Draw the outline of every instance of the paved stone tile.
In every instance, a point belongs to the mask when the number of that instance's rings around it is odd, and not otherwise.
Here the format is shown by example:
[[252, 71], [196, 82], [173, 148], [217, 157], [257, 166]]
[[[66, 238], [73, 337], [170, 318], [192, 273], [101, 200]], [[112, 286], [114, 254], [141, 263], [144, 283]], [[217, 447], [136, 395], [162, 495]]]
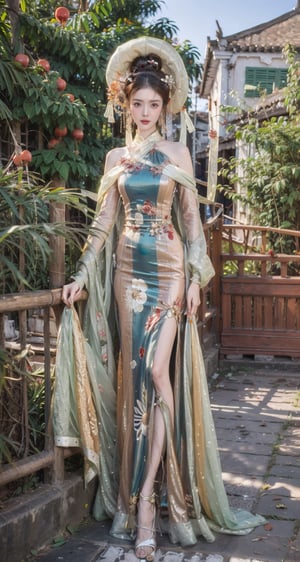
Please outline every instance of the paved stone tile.
[[247, 423], [244, 424], [240, 424], [236, 427], [230, 429], [230, 427], [224, 428], [217, 427], [218, 440], [222, 443], [230, 442], [234, 442], [250, 444], [250, 443], [254, 445], [259, 444], [267, 444], [273, 446], [275, 440], [277, 435], [275, 432], [268, 432], [264, 431], [264, 428], [260, 428], [260, 432], [257, 426], [255, 431], [249, 429]]
[[265, 516], [272, 517], [276, 517], [288, 520], [293, 519], [297, 519], [299, 516], [299, 503], [298, 499], [287, 497], [283, 495], [279, 494], [268, 494], [266, 493], [259, 498], [256, 508], [258, 512]]
[[[279, 478], [271, 477], [267, 479], [267, 482], [270, 486], [268, 492], [278, 494], [282, 494], [282, 495], [300, 499], [300, 474], [298, 470], [298, 480], [292, 479], [291, 481], [287, 478]], [[299, 516], [300, 514], [300, 508], [299, 510]]]
[[222, 467], [223, 471], [227, 472], [231, 472], [234, 474], [244, 474], [246, 477], [254, 475], [261, 477], [266, 473], [269, 462], [269, 456], [267, 451], [265, 455], [248, 455], [243, 453], [227, 451], [221, 457], [222, 463]]
[[[257, 411], [249, 410], [245, 411], [238, 405], [235, 406], [232, 406], [226, 410], [226, 415], [223, 411], [221, 415], [220, 413], [220, 418], [228, 417], [242, 419], [244, 424], [244, 420], [257, 421], [268, 423], [276, 423], [280, 422], [281, 424], [286, 421], [290, 413], [290, 410], [282, 411], [272, 411], [268, 409], [257, 409]], [[220, 408], [220, 404], [219, 406], [213, 406], [212, 409], [215, 418], [214, 408]]]
[[238, 431], [244, 429], [245, 429], [251, 433], [249, 434], [253, 434], [261, 432], [265, 435], [274, 436], [278, 434], [282, 427], [282, 422], [275, 421], [268, 423], [260, 419], [260, 417], [250, 420], [245, 417], [244, 420], [241, 416], [231, 419], [217, 415], [215, 418], [215, 424], [219, 434], [222, 430], [226, 431], [230, 431], [234, 430]]
[[239, 474], [233, 474], [230, 472], [222, 472], [223, 479], [227, 493], [234, 495], [239, 495], [251, 497], [256, 497], [258, 493], [262, 488], [264, 483], [264, 479], [255, 477], [250, 478]]
[[289, 551], [287, 557], [285, 558], [285, 562], [299, 562], [300, 558], [300, 529], [298, 528], [296, 532], [296, 534], [291, 540], [289, 544]]
[[295, 455], [281, 454], [281, 452], [280, 448], [279, 448], [276, 455], [274, 464], [273, 465], [274, 468], [281, 466], [290, 467], [294, 467], [298, 470], [298, 474], [299, 474], [300, 468], [300, 455]]
[[231, 444], [229, 441], [224, 443], [223, 441], [219, 439], [219, 451], [227, 451], [229, 450], [233, 453], [237, 452], [258, 455], [272, 454], [272, 444], [265, 444], [248, 441], [246, 443], [241, 440], [235, 440], [233, 439]]
[[229, 562], [262, 562], [260, 561], [254, 560], [249, 558], [245, 559], [238, 558], [234, 557], [230, 557]]
[[300, 458], [300, 445], [299, 441], [295, 443], [291, 442], [289, 443], [284, 440], [284, 441], [280, 443], [278, 450], [279, 453], [286, 455], [291, 455]]
[[[166, 552], [160, 549], [157, 549], [155, 557], [155, 562], [159, 562], [163, 560], [165, 562], [185, 562], [183, 561], [192, 562], [224, 562], [224, 559], [222, 555], [215, 554], [203, 555], [202, 553], [198, 553], [190, 555], [185, 553], [172, 550]], [[138, 562], [133, 549], [123, 549], [110, 546], [105, 549], [95, 561], [96, 562], [117, 562], [121, 561], [128, 562]]]
[[103, 549], [103, 545], [96, 545], [87, 541], [74, 538], [68, 540], [65, 544], [55, 548], [48, 549], [45, 553], [39, 552], [38, 558], [32, 558], [32, 560], [41, 560], [41, 562], [62, 562], [66, 561], [71, 562], [94, 562]]
[[293, 426], [292, 421], [291, 424], [286, 430], [284, 434], [284, 438], [286, 442], [289, 442], [290, 440], [294, 440], [299, 443], [300, 441], [300, 428], [296, 427]]
[[264, 527], [259, 527], [248, 535], [240, 537], [235, 537], [235, 541], [231, 543], [231, 552], [227, 549], [223, 552], [230, 555], [230, 561], [235, 557], [243, 560], [249, 558], [250, 553], [250, 560], [262, 560], [268, 562], [282, 562], [287, 551], [288, 545], [288, 533], [292, 532], [292, 522], [281, 535], [279, 526], [270, 532], [265, 531]]
[[299, 475], [299, 467], [294, 465], [277, 464], [272, 466], [269, 468], [268, 473], [267, 481], [270, 476], [278, 477], [279, 478], [283, 477], [287, 479], [291, 479], [295, 478], [298, 479]]

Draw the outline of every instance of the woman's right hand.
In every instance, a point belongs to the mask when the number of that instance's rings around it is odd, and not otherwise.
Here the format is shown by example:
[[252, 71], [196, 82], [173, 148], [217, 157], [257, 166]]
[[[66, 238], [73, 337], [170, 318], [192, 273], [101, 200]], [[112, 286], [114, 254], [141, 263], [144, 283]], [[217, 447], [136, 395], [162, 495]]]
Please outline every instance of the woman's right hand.
[[81, 288], [78, 282], [74, 281], [70, 283], [63, 286], [62, 295], [62, 299], [66, 306], [70, 307], [74, 304], [73, 303], [79, 300], [81, 292]]

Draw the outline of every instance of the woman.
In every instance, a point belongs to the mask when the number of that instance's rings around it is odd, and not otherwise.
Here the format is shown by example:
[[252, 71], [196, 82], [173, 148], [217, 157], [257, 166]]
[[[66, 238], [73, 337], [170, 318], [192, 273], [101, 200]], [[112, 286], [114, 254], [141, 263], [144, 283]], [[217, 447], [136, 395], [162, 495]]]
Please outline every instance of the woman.
[[[196, 329], [195, 317], [200, 301], [200, 287], [204, 287], [215, 272], [208, 257], [201, 223], [190, 155], [185, 144], [164, 139], [170, 111], [175, 113], [182, 108], [187, 92], [188, 80], [181, 58], [167, 42], [151, 38], [140, 38], [127, 42], [116, 50], [108, 66], [109, 104], [107, 115], [114, 109], [121, 113], [127, 110], [127, 146], [114, 149], [107, 155], [104, 175], [100, 188], [96, 219], [73, 281], [63, 287], [63, 302], [71, 308], [85, 286], [89, 292], [84, 331], [87, 341], [85, 351], [92, 400], [76, 409], [90, 413], [94, 402], [98, 429], [94, 438], [100, 443], [91, 456], [89, 446], [85, 446], [84, 423], [77, 422], [81, 446], [100, 477], [95, 512], [98, 519], [108, 514], [114, 518], [111, 533], [122, 539], [136, 534], [135, 552], [138, 558], [153, 561], [155, 553], [155, 512], [167, 504], [170, 540], [185, 545], [194, 544], [201, 533], [209, 542], [214, 539], [211, 529], [243, 534], [264, 520], [245, 512], [234, 513], [229, 508], [222, 480], [201, 352]], [[67, 391], [60, 386], [58, 377], [54, 416], [57, 445], [75, 444], [67, 436], [66, 421], [62, 422], [58, 396]], [[113, 357], [117, 355], [118, 345], [112, 332], [113, 306], [116, 313], [120, 350], [116, 381]], [[57, 365], [64, 364], [63, 353], [71, 354], [62, 335]], [[114, 257], [113, 296], [111, 300], [111, 262]], [[82, 400], [82, 393], [77, 392], [76, 401]], [[96, 458], [98, 453], [100, 457], [100, 467]], [[132, 126], [135, 134], [131, 140]]]

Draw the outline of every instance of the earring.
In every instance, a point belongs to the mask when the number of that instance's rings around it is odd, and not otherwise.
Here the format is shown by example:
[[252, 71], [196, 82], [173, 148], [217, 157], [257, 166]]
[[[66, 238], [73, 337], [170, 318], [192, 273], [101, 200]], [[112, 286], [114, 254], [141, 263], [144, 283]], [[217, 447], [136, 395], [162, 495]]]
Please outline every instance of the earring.
[[163, 138], [166, 138], [167, 129], [166, 126], [166, 113], [163, 109], [159, 117], [158, 123], [159, 129], [160, 127], [160, 132]]
[[124, 111], [125, 122], [126, 120], [125, 129], [125, 144], [128, 145], [132, 144], [133, 139], [132, 134], [132, 117], [130, 112], [128, 111], [125, 113]]

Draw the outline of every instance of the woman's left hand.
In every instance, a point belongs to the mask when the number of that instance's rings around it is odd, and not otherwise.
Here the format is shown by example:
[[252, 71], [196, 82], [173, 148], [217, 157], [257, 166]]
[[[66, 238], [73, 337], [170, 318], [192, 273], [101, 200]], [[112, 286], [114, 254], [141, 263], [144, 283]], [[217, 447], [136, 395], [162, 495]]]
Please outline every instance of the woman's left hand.
[[192, 282], [191, 283], [187, 292], [187, 316], [189, 317], [196, 314], [201, 301], [200, 298], [200, 289], [198, 283]]

